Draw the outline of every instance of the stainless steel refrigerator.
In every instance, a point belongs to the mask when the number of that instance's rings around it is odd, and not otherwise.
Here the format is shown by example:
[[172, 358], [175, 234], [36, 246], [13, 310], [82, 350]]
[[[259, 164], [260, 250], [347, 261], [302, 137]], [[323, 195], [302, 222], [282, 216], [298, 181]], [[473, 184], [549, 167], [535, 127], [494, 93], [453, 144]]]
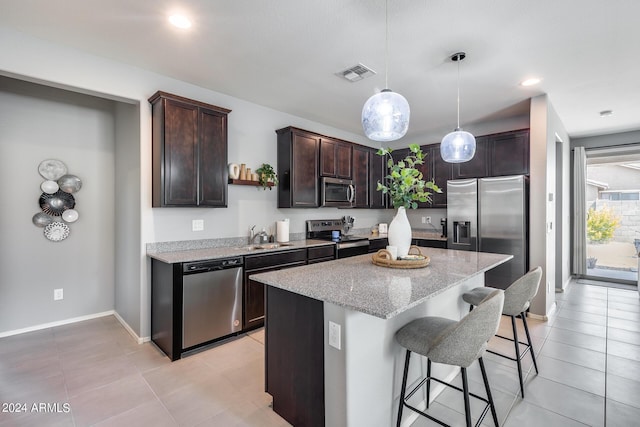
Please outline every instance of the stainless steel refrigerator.
[[513, 255], [513, 259], [485, 273], [485, 285], [504, 289], [528, 271], [528, 178], [522, 175], [512, 176], [447, 181], [447, 191], [448, 249], [452, 249], [507, 254]]

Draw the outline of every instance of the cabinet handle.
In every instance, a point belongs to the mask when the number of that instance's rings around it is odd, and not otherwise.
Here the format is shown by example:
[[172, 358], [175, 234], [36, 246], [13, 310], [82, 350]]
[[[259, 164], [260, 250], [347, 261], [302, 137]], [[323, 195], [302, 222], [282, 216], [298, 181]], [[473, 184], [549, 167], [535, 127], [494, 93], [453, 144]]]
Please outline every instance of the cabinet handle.
[[347, 192], [347, 197], [349, 202], [352, 203], [353, 203], [355, 194], [355, 189], [354, 185], [350, 184], [348, 187]]

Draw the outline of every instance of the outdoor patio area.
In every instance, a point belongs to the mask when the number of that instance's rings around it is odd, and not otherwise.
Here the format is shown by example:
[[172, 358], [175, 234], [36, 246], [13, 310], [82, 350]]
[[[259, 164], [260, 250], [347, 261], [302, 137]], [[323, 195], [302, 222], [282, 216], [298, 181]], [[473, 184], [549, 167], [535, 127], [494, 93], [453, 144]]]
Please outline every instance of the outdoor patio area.
[[612, 241], [612, 242], [596, 244], [590, 242], [587, 246], [587, 258], [596, 258], [595, 267], [591, 269], [588, 263], [587, 274], [589, 276], [628, 280], [637, 282], [638, 276], [638, 258], [636, 249], [633, 243], [619, 242]]

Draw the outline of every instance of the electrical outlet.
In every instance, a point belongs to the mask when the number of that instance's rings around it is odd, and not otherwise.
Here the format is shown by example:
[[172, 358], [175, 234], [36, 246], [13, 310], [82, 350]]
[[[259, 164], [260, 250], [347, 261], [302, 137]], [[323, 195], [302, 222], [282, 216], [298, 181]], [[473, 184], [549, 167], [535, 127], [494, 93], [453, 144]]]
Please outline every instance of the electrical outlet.
[[428, 216], [426, 218], [426, 223], [431, 224], [431, 218], [432, 217]]
[[329, 345], [339, 350], [341, 349], [341, 327], [339, 324], [329, 321]]
[[196, 219], [198, 220], [192, 220], [192, 231], [203, 231], [204, 229], [204, 220], [200, 219]]
[[63, 289], [61, 288], [59, 289], [54, 289], [54, 301], [61, 300], [63, 299]]

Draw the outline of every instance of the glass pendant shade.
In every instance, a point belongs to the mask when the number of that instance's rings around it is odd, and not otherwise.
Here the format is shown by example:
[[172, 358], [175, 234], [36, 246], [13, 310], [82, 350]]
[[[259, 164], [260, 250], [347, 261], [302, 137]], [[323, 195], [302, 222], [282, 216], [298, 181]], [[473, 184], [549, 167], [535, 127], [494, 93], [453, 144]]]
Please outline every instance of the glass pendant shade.
[[408, 102], [403, 96], [388, 89], [385, 89], [380, 92], [370, 97], [363, 106], [362, 115], [362, 123], [365, 134], [369, 139], [377, 141], [392, 141], [402, 138], [406, 133], [408, 129], [410, 114], [410, 110]]
[[440, 153], [443, 160], [450, 163], [459, 163], [466, 162], [472, 159], [475, 153], [476, 147], [476, 141], [474, 136], [470, 133], [458, 128], [454, 132], [448, 133], [442, 140], [440, 147]]

